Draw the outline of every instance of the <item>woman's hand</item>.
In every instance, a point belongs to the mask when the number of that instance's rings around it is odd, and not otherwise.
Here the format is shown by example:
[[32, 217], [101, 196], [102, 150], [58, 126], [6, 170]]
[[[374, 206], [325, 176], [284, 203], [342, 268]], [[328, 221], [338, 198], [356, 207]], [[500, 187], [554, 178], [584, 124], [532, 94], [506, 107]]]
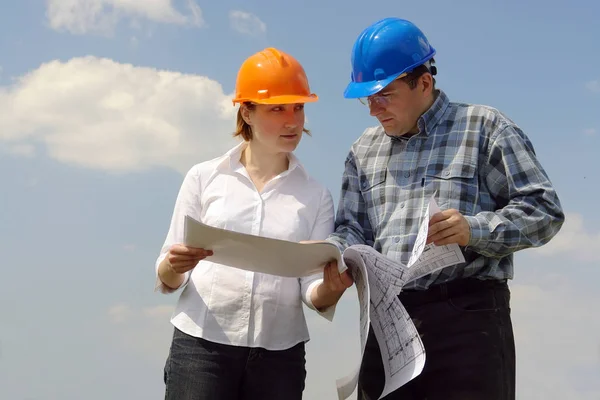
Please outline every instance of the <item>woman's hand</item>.
[[195, 268], [199, 261], [213, 255], [212, 250], [207, 250], [193, 247], [189, 247], [182, 244], [175, 244], [171, 246], [165, 259], [167, 262], [170, 269], [175, 273], [182, 274]]
[[191, 270], [197, 266], [198, 262], [214, 254], [211, 250], [207, 250], [199, 248], [189, 247], [182, 244], [173, 244], [167, 254], [159, 266], [158, 275], [163, 284], [174, 291], [183, 284], [185, 278], [183, 274]]

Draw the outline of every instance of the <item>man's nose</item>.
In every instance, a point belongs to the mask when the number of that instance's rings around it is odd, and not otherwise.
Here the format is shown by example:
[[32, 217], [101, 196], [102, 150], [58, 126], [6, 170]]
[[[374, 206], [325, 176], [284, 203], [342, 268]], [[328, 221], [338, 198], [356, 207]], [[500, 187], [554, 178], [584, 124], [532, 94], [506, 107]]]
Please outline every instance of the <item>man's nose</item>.
[[372, 116], [376, 116], [380, 114], [384, 111], [385, 111], [385, 107], [381, 106], [377, 100], [375, 99], [369, 99], [368, 104], [369, 109], [371, 117]]

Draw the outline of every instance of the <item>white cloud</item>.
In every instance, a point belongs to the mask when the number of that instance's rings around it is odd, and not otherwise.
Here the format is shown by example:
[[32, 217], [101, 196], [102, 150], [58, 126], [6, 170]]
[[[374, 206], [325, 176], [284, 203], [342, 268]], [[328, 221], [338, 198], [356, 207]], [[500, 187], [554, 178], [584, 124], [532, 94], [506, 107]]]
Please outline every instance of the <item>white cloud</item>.
[[[311, 339], [306, 346], [306, 368], [307, 372], [306, 387], [303, 398], [312, 399], [337, 399], [337, 393], [335, 381], [348, 375], [360, 364], [359, 313], [359, 308], [356, 291], [353, 286], [344, 295], [337, 306], [334, 320], [330, 322], [319, 316], [313, 311], [305, 308], [307, 322]], [[348, 399], [354, 400], [358, 397], [355, 390]]]
[[587, 82], [586, 85], [585, 85], [588, 90], [595, 93], [600, 93], [600, 80], [594, 80]]
[[155, 22], [185, 25], [204, 26], [202, 11], [193, 0], [186, 0], [189, 12], [186, 16], [175, 9], [171, 0], [47, 0], [47, 15], [51, 28], [58, 30], [65, 30], [75, 34], [94, 33], [110, 35], [119, 21], [124, 18], [131, 18], [133, 24], [139, 24], [138, 18], [144, 18]]
[[547, 256], [562, 255], [568, 255], [573, 259], [581, 261], [600, 261], [600, 254], [597, 250], [600, 245], [600, 232], [596, 233], [587, 232], [583, 223], [584, 220], [582, 214], [566, 214], [565, 223], [557, 235], [546, 245], [531, 251], [535, 254]]
[[197, 26], [201, 26], [205, 25], [205, 23], [203, 17], [201, 8], [193, 1], [195, 0], [188, 0], [188, 6], [190, 10], [191, 14], [192, 15], [188, 17], [193, 25]]
[[135, 244], [128, 243], [130, 244], [126, 244], [123, 246], [123, 250], [130, 252], [136, 251], [137, 247]]
[[35, 155], [36, 151], [35, 147], [33, 145], [29, 144], [16, 144], [14, 145], [10, 145], [6, 146], [6, 151], [10, 154], [11, 154], [23, 157], [32, 157]]
[[131, 29], [140, 31], [142, 28], [141, 22], [136, 18], [131, 19], [131, 20], [129, 25]]
[[592, 128], [589, 128], [584, 130], [584, 134], [587, 136], [595, 136], [597, 132], [596, 129]]
[[230, 24], [233, 29], [243, 34], [250, 35], [254, 36], [264, 34], [266, 31], [266, 24], [263, 22], [254, 14], [238, 10], [234, 10], [229, 13]]
[[150, 323], [168, 320], [173, 310], [173, 306], [163, 305], [151, 307], [147, 307], [139, 309], [135, 309], [126, 304], [117, 304], [108, 309], [107, 314], [111, 322], [115, 324], [131, 323], [136, 319], [142, 319]]
[[0, 141], [6, 141], [11, 146], [35, 142], [45, 144], [49, 155], [57, 160], [75, 165], [118, 172], [139, 171], [156, 166], [171, 167], [183, 173], [193, 164], [218, 156], [236, 143], [232, 138], [236, 109], [231, 102], [231, 95], [225, 95], [219, 83], [206, 77], [135, 66], [89, 56], [72, 59], [66, 62], [52, 61], [21, 77], [10, 87], [0, 87], [0, 108], [4, 110], [0, 115]]
[[116, 323], [122, 323], [128, 320], [133, 314], [133, 312], [129, 306], [123, 304], [119, 304], [111, 307], [108, 311], [107, 314], [111, 322]]
[[577, 290], [569, 281], [557, 276], [548, 276], [535, 284], [512, 284], [513, 322], [517, 346], [517, 388], [518, 398], [554, 400], [565, 399], [594, 400], [600, 398], [600, 384], [596, 378], [600, 372], [600, 321], [597, 309], [600, 304], [600, 296], [595, 293]]
[[169, 321], [174, 308], [168, 305], [163, 305], [151, 307], [138, 308], [125, 304], [117, 304], [108, 309], [107, 314], [108, 321], [114, 326], [108, 330], [119, 345], [128, 350], [143, 355], [149, 359], [159, 364], [163, 363], [168, 350], [173, 328]]
[[24, 184], [27, 187], [33, 187], [37, 186], [39, 182], [38, 178], [33, 177], [28, 179], [27, 179]]

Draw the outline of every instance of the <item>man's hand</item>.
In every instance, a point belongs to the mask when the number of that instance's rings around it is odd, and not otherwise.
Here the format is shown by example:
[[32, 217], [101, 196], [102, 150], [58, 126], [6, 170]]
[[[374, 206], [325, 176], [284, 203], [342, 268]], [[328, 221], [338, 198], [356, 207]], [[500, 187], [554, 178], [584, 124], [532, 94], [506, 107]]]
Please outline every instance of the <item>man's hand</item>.
[[311, 294], [311, 300], [315, 308], [319, 310], [323, 310], [336, 304], [347, 288], [353, 285], [353, 281], [347, 269], [341, 273], [338, 270], [337, 261], [332, 261], [325, 266], [323, 274], [323, 282], [314, 289]]
[[435, 245], [444, 245], [456, 243], [461, 246], [466, 246], [469, 242], [471, 233], [469, 224], [462, 214], [457, 209], [449, 209], [437, 213], [433, 215], [429, 222], [429, 226], [427, 244], [434, 242]]
[[353, 280], [349, 273], [348, 269], [341, 273], [339, 273], [338, 268], [337, 261], [332, 261], [327, 264], [324, 269], [324, 274], [323, 285], [327, 287], [328, 290], [334, 293], [338, 292], [342, 293], [349, 287], [353, 285]]

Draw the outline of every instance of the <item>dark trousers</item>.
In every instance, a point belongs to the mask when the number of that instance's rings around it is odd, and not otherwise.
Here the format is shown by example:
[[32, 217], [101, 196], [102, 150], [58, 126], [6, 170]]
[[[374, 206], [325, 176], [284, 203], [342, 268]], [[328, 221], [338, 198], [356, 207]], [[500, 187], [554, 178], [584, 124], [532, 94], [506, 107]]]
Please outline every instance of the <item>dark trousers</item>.
[[169, 355], [164, 369], [165, 393], [165, 400], [252, 400], [256, 399], [267, 400], [301, 400], [306, 377], [305, 364], [305, 347], [303, 342], [289, 349], [280, 351], [270, 351], [265, 349], [234, 346], [215, 343], [188, 335], [175, 328]]
[[[425, 365], [421, 374], [407, 384], [382, 399], [389, 400], [515, 400], [515, 347], [510, 312], [510, 292], [506, 281], [481, 281], [474, 279], [462, 279], [446, 284], [437, 285], [425, 291], [405, 291], [398, 296], [412, 318], [422, 339], [426, 353]], [[384, 383], [383, 365], [378, 344], [371, 328], [369, 333], [359, 377], [358, 400], [377, 400], [383, 391]]]

